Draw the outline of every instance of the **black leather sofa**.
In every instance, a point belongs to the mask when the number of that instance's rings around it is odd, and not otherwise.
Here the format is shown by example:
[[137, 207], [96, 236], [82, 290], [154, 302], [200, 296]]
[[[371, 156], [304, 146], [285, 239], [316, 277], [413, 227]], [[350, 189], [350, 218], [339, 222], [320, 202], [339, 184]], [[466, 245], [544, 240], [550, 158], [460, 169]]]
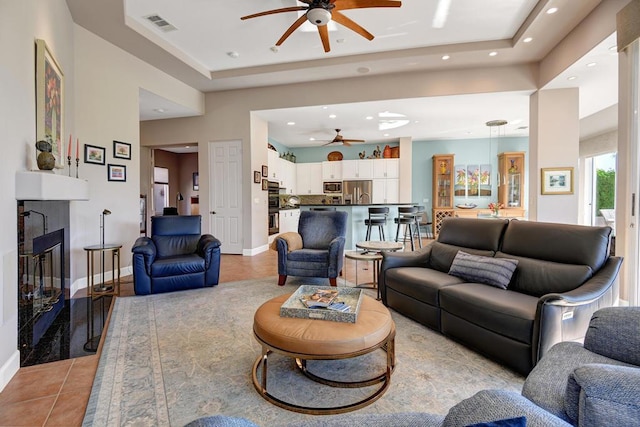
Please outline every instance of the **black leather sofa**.
[[211, 287], [218, 284], [220, 268], [220, 240], [209, 234], [201, 235], [201, 215], [196, 215], [170, 216], [152, 216], [151, 221], [151, 237], [139, 237], [132, 247], [133, 257], [133, 266], [134, 288], [136, 295], [144, 295], [206, 287]]
[[[383, 304], [523, 374], [527, 374], [547, 350], [556, 342], [580, 340], [584, 337], [592, 314], [599, 308], [615, 305], [618, 295], [617, 276], [623, 259], [609, 254], [611, 228], [497, 219], [446, 218], [436, 242], [419, 251], [411, 252], [383, 253], [379, 285]], [[466, 280], [464, 274], [448, 274], [453, 264], [460, 265], [460, 259], [454, 260], [460, 251], [485, 258], [475, 259], [467, 266], [472, 276], [483, 272], [486, 265], [510, 263], [517, 264], [504, 289], [479, 280]]]

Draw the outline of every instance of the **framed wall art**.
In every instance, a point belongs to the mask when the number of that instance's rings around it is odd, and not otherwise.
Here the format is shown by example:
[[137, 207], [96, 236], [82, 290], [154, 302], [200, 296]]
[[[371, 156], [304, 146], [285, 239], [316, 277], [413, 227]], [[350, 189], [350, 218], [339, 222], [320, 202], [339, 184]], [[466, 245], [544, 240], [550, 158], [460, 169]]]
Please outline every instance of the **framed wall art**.
[[105, 163], [105, 148], [86, 144], [84, 146], [84, 162], [86, 163], [104, 165]]
[[113, 140], [113, 158], [125, 159], [130, 160], [131, 158], [131, 144]]
[[263, 164], [261, 169], [262, 177], [268, 177], [268, 166]]
[[253, 182], [256, 183], [261, 183], [261, 175], [260, 171], [254, 171], [253, 174]]
[[268, 190], [269, 186], [268, 185], [268, 180], [266, 179], [262, 179], [262, 183], [261, 186], [262, 190]]
[[573, 194], [573, 167], [562, 167], [558, 168], [541, 168], [541, 195], [568, 195]]
[[36, 141], [44, 140], [52, 143], [52, 153], [55, 158], [55, 168], [64, 168], [63, 150], [64, 98], [64, 83], [63, 72], [43, 39], [37, 39], [35, 43], [36, 53]]
[[126, 182], [126, 166], [122, 165], [109, 164], [107, 169], [108, 175], [108, 181]]

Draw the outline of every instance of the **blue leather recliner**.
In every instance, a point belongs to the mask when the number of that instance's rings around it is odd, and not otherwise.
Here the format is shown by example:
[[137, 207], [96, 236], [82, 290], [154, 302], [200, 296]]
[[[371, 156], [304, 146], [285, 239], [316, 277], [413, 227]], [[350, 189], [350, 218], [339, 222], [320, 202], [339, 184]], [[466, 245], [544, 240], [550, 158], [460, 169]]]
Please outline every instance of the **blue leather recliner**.
[[139, 237], [132, 247], [133, 257], [133, 266], [134, 288], [136, 295], [145, 295], [189, 289], [207, 287], [211, 287], [218, 284], [220, 267], [220, 240], [209, 234], [201, 235], [201, 215], [192, 215], [190, 216], [155, 216], [151, 218], [151, 237]]
[[[300, 217], [296, 239], [291, 240], [284, 236], [276, 238], [278, 257], [278, 272], [279, 276], [278, 285], [283, 286], [288, 275], [295, 276], [329, 278], [331, 286], [336, 286], [336, 278], [342, 271], [347, 225], [348, 212], [340, 211], [302, 211]], [[290, 243], [296, 240], [301, 242], [298, 249]]]

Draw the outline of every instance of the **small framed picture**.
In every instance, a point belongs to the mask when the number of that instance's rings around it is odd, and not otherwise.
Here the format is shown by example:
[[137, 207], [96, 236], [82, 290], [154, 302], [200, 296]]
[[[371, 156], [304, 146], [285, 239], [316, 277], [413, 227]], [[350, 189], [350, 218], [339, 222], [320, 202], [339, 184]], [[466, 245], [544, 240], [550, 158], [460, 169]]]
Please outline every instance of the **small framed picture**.
[[192, 182], [194, 192], [199, 190], [199, 173], [197, 172], [193, 172], [192, 175]]
[[126, 182], [126, 166], [122, 165], [108, 164], [108, 181], [113, 181]]
[[87, 163], [103, 165], [105, 164], [105, 152], [106, 152], [105, 148], [86, 144], [84, 146], [84, 162]]
[[113, 140], [113, 158], [125, 159], [130, 160], [131, 158], [131, 144]]
[[261, 174], [262, 172], [262, 177], [268, 177], [268, 166], [266, 165], [262, 165], [262, 169]]
[[260, 171], [254, 171], [253, 174], [253, 182], [256, 183], [261, 183], [261, 175]]
[[573, 194], [573, 167], [564, 167], [560, 168], [541, 168], [541, 195], [568, 195]]
[[268, 180], [266, 179], [262, 179], [262, 190], [268, 190]]

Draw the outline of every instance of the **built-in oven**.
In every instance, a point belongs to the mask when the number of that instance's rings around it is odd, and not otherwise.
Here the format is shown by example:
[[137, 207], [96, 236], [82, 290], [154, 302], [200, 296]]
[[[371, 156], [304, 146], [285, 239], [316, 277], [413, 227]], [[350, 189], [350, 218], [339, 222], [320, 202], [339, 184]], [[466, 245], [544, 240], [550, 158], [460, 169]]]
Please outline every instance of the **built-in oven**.
[[270, 208], [268, 216], [268, 229], [269, 235], [278, 234], [279, 232], [279, 213], [277, 210], [273, 211]]
[[274, 181], [268, 181], [268, 229], [269, 235], [278, 234], [279, 232], [279, 214], [280, 204], [279, 187], [279, 183]]
[[342, 193], [342, 182], [340, 181], [338, 182], [323, 182], [323, 191], [325, 194], [328, 193]]

